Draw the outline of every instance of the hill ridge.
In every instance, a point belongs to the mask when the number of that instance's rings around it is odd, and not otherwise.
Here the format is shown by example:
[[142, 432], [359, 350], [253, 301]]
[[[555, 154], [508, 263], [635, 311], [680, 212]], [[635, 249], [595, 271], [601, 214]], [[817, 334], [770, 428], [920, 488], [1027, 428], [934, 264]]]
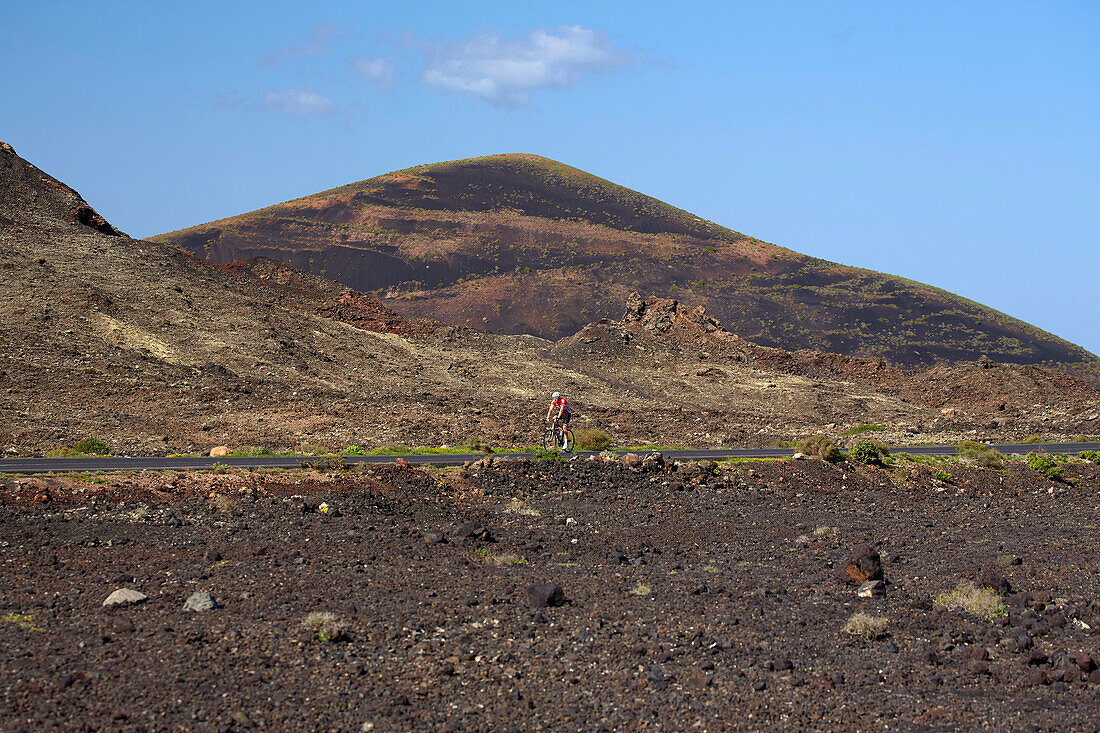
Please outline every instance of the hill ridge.
[[900, 364], [971, 361], [985, 354], [1000, 361], [1024, 363], [1089, 361], [1097, 358], [1085, 350], [1025, 322], [935, 286], [808, 256], [740, 233], [558, 161], [528, 153], [512, 153], [413, 166], [253, 211], [155, 237], [216, 263], [257, 256], [272, 257], [377, 296], [398, 313], [509, 333], [528, 333], [553, 340], [571, 334], [590, 321], [614, 315], [630, 291], [639, 290], [706, 307], [736, 332], [763, 345], [791, 350], [808, 349], [885, 358]]
[[[578, 427], [602, 427], [620, 444], [765, 444], [834, 424], [879, 423], [892, 429], [889, 439], [924, 441], [945, 430], [958, 437], [980, 429], [1019, 439], [1040, 430], [1051, 437], [1100, 430], [1098, 393], [1041, 367], [945, 367], [911, 371], [880, 367], [881, 360], [760, 348], [710, 322], [698, 303], [654, 302], [646, 319], [619, 322], [626, 295], [613, 304], [614, 322], [593, 321], [584, 331], [554, 344], [396, 315], [370, 296], [275, 260], [250, 260], [219, 267], [176, 247], [106, 233], [71, 218], [79, 195], [0, 146], [0, 209], [13, 223], [0, 228], [0, 381], [0, 451], [52, 452], [91, 436], [104, 440], [116, 451], [137, 454], [192, 452], [220, 445], [285, 449], [303, 446], [441, 445], [478, 437], [499, 445], [526, 445], [540, 438], [531, 431], [551, 387], [566, 392], [581, 409]], [[569, 275], [560, 267], [542, 302], [558, 308]], [[631, 246], [669, 247], [666, 236], [618, 233]], [[586, 231], [610, 258], [615, 241], [596, 227], [553, 230], [559, 233]], [[507, 216], [490, 222], [471, 214], [473, 222], [507, 231], [520, 225]], [[664, 334], [663, 313], [680, 313], [688, 320]], [[522, 216], [532, 236], [547, 234], [539, 220]], [[487, 279], [463, 282], [473, 296]], [[949, 418], [940, 414], [940, 405], [960, 411]], [[684, 254], [701, 243], [683, 238]], [[443, 261], [424, 251], [434, 270]], [[563, 245], [546, 256], [571, 251]]]

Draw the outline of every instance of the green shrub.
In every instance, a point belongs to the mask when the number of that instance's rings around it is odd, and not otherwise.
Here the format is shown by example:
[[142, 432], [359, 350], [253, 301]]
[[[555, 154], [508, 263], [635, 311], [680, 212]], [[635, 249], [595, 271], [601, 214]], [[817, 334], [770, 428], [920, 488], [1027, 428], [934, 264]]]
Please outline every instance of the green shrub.
[[1023, 439], [1022, 443], [1027, 444], [1036, 444], [1044, 442], [1042, 436], [1038, 435], [1031, 435]]
[[991, 588], [979, 587], [968, 581], [962, 581], [951, 591], [940, 595], [932, 602], [935, 608], [946, 610], [963, 610], [983, 620], [992, 622], [1008, 615], [1008, 610], [1001, 596]]
[[354, 445], [346, 448], [344, 452], [346, 455], [353, 456], [363, 456], [367, 453], [359, 446]]
[[346, 470], [348, 467], [343, 456], [323, 456], [313, 459], [300, 461], [300, 466], [303, 468], [320, 472], [337, 471]]
[[464, 447], [472, 452], [478, 452], [487, 454], [495, 452], [489, 443], [476, 436], [472, 436], [467, 439]]
[[798, 446], [798, 452], [810, 457], [832, 462], [838, 461], [842, 459], [843, 455], [835, 443], [831, 439], [824, 435], [813, 435], [801, 441]]
[[863, 434], [870, 432], [877, 432], [886, 431], [886, 428], [877, 424], [861, 424], [844, 430], [840, 435], [849, 436]]
[[776, 438], [769, 443], [768, 447], [775, 449], [797, 449], [801, 442], [799, 439], [783, 440], [785, 439]]
[[598, 428], [593, 428], [589, 429], [578, 429], [575, 433], [576, 446], [583, 450], [594, 451], [602, 451], [609, 448], [611, 442], [610, 437], [606, 432]]
[[110, 450], [106, 443], [94, 437], [88, 437], [74, 444], [72, 448], [77, 454], [92, 455], [106, 455], [110, 453]]
[[1063, 467], [1057, 464], [1056, 459], [1049, 454], [1032, 451], [1027, 456], [1027, 461], [1030, 467], [1051, 480], [1056, 480], [1061, 478], [1063, 471]]
[[933, 466], [941, 464], [945, 462], [943, 457], [932, 455], [917, 455], [902, 451], [903, 452], [892, 453], [891, 458], [897, 461], [905, 461], [918, 464]]
[[856, 462], [871, 465], [884, 466], [886, 460], [890, 455], [888, 449], [868, 439], [858, 440], [848, 453], [850, 459]]
[[951, 474], [945, 471], [941, 470], [936, 470], [933, 474], [934, 478], [946, 482], [950, 482], [952, 478]]
[[1100, 451], [1092, 450], [1083, 450], [1085, 451], [1080, 451], [1077, 455], [1079, 458], [1093, 462], [1100, 462]]
[[990, 449], [975, 460], [975, 465], [982, 468], [997, 469], [1003, 469], [1007, 459], [1005, 455], [996, 450]]
[[987, 445], [979, 442], [971, 441], [962, 441], [956, 445], [956, 455], [962, 458], [974, 459], [992, 449]]
[[531, 454], [534, 460], [564, 460], [560, 453], [556, 451], [549, 450], [541, 446], [529, 446], [524, 449], [524, 452]]
[[986, 444], [972, 441], [962, 441], [956, 447], [956, 454], [961, 458], [969, 460], [979, 467], [997, 469], [1003, 468], [1006, 457]]
[[440, 447], [426, 446], [414, 447], [398, 445], [396, 446], [382, 446], [363, 451], [362, 453], [353, 453], [349, 455], [384, 456], [397, 455], [444, 454], [452, 453], [453, 449], [445, 449]]

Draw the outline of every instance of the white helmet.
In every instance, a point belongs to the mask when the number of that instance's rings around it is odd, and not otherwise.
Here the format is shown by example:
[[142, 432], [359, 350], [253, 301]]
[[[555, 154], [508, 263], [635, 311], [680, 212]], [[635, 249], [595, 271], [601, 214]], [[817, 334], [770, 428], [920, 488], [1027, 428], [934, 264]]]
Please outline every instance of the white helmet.
[[562, 395], [558, 392], [554, 392], [552, 395], [552, 398], [555, 399], [559, 398]]

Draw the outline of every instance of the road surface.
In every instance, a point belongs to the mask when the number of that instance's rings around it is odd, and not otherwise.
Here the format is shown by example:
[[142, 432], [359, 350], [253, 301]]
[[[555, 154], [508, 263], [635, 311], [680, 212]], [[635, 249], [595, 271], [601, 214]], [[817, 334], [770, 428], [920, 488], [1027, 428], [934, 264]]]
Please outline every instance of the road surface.
[[[108, 456], [72, 458], [16, 458], [0, 459], [0, 473], [14, 474], [66, 472], [211, 469], [216, 464], [237, 468], [299, 468], [304, 461], [318, 460], [309, 456], [261, 457], [140, 457]], [[666, 458], [677, 460], [782, 457], [793, 456], [793, 449], [694, 449], [661, 451]], [[481, 453], [466, 454], [419, 454], [400, 456], [342, 456], [346, 464], [393, 464], [399, 457], [411, 464], [454, 465], [483, 458]], [[1051, 453], [1074, 455], [1083, 450], [1100, 450], [1100, 442], [1083, 443], [1003, 444], [990, 446], [1006, 455], [1024, 454], [1037, 449]], [[890, 448], [891, 452], [905, 452], [915, 455], [954, 455], [956, 446], [899, 446]], [[533, 458], [529, 453], [502, 453], [505, 457]], [[578, 451], [575, 455], [586, 457], [590, 452]], [[630, 451], [612, 451], [620, 456]], [[643, 454], [649, 451], [634, 451]]]

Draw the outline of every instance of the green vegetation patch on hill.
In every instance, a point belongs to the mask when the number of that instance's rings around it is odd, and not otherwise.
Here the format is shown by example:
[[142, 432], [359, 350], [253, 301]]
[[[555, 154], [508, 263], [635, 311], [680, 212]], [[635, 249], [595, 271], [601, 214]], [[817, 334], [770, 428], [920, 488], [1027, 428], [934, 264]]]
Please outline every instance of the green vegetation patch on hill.
[[217, 264], [266, 256], [378, 296], [392, 309], [405, 317], [428, 317], [489, 330], [559, 339], [600, 318], [619, 318], [625, 298], [634, 289], [649, 296], [674, 297], [691, 306], [703, 305], [730, 330], [766, 346], [878, 357], [900, 364], [972, 361], [984, 354], [997, 361], [1023, 363], [1093, 361], [1095, 357], [1079, 347], [1014, 318], [938, 288], [901, 278], [809, 257], [735, 232], [632, 190], [558, 162], [533, 155], [508, 154], [416, 166], [208, 224], [156, 237]]

